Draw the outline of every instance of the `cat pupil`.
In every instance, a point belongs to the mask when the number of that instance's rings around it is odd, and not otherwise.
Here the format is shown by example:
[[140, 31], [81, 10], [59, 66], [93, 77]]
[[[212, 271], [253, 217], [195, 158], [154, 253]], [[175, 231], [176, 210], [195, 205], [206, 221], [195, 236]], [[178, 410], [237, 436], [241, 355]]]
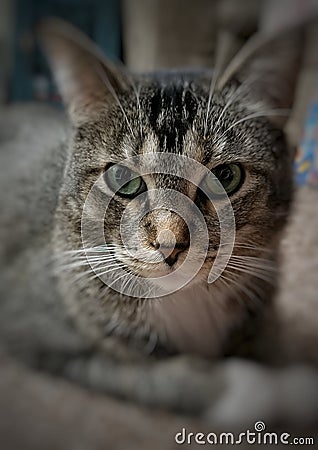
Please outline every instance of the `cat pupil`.
[[233, 180], [233, 174], [232, 170], [228, 167], [224, 168], [222, 168], [216, 175], [218, 179], [219, 179], [223, 186], [228, 186]]

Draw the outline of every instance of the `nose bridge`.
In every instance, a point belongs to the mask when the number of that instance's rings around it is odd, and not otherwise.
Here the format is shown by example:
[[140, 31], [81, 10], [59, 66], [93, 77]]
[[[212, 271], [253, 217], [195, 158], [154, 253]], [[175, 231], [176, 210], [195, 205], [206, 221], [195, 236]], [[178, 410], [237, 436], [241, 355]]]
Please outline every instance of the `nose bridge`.
[[[162, 204], [162, 208], [164, 204], [168, 207], [169, 202], [177, 203], [180, 201], [177, 194], [180, 193], [188, 197], [193, 202], [197, 194], [197, 187], [202, 177], [201, 172], [193, 170], [187, 173], [187, 167], [182, 168], [183, 177], [173, 173], [172, 172], [180, 173], [174, 167], [170, 167], [171, 173], [156, 173], [151, 175], [149, 182], [151, 188], [161, 190], [158, 194], [153, 192], [150, 199], [154, 200], [154, 204], [158, 205]], [[166, 199], [161, 203], [162, 198]]]

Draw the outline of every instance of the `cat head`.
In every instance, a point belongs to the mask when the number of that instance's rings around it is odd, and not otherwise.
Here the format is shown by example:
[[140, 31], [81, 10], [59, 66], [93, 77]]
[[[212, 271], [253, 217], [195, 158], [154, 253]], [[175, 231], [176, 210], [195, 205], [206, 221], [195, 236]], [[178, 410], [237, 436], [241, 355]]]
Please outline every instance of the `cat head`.
[[[223, 225], [226, 229], [224, 245], [228, 244], [230, 232], [226, 217], [220, 221], [223, 210], [232, 211], [235, 222], [235, 238], [233, 255], [264, 256], [264, 252], [276, 245], [279, 234], [286, 220], [292, 193], [292, 154], [286, 143], [283, 128], [286, 113], [292, 102], [301, 45], [299, 34], [294, 32], [271, 39], [257, 38], [241, 51], [225, 70], [168, 71], [145, 74], [133, 74], [105, 59], [99, 49], [77, 30], [59, 21], [50, 21], [41, 27], [41, 37], [60, 91], [74, 128], [63, 185], [61, 189], [58, 217], [59, 239], [64, 250], [79, 252], [83, 244], [83, 233], [87, 252], [100, 282], [103, 274], [113, 272], [114, 286], [133, 285], [132, 277], [144, 279], [169, 276], [169, 286], [181, 280], [199, 265], [195, 281], [205, 282], [219, 250]], [[82, 260], [80, 270], [87, 270], [87, 260]], [[206, 237], [202, 231], [202, 217], [206, 227]], [[245, 276], [243, 269], [237, 264], [239, 275]]]

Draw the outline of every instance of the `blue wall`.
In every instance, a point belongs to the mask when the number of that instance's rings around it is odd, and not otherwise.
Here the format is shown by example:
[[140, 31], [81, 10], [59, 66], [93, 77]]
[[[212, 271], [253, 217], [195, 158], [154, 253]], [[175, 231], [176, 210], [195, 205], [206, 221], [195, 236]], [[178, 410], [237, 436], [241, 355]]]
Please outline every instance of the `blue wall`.
[[60, 17], [81, 29], [98, 44], [109, 58], [116, 60], [121, 59], [121, 27], [120, 0], [16, 0], [16, 21], [14, 47], [14, 70], [10, 88], [10, 100], [17, 101], [25, 101], [35, 99], [59, 102], [59, 98], [51, 77], [47, 64], [34, 39], [34, 29], [41, 18], [51, 16]]

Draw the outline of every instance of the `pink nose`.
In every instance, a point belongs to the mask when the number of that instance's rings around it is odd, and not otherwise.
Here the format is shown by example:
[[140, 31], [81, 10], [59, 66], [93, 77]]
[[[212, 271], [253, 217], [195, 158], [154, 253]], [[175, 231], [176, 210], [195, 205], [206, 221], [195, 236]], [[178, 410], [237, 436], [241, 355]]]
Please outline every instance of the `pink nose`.
[[162, 254], [166, 263], [171, 266], [176, 262], [179, 254], [183, 251], [189, 246], [189, 242], [187, 240], [184, 242], [176, 242], [175, 236], [172, 231], [168, 229], [164, 229], [159, 232], [155, 241], [152, 242], [151, 245]]

